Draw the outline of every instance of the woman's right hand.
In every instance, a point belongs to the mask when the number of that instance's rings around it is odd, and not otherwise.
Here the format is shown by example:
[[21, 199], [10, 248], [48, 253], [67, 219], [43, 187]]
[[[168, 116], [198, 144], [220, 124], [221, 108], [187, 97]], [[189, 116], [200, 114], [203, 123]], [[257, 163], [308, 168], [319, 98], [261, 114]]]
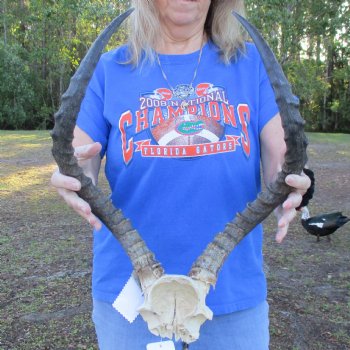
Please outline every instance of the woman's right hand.
[[[72, 177], [66, 176], [60, 173], [58, 167], [51, 177], [51, 185], [56, 189], [58, 193], [72, 209], [85, 219], [97, 230], [101, 229], [102, 225], [99, 219], [92, 213], [90, 205], [77, 195], [76, 191], [80, 191], [81, 185], [80, 181]], [[84, 173], [92, 179], [93, 183], [96, 183], [100, 162], [99, 152], [101, 151], [101, 144], [96, 142], [91, 144], [75, 147], [75, 155], [80, 166], [84, 169]]]

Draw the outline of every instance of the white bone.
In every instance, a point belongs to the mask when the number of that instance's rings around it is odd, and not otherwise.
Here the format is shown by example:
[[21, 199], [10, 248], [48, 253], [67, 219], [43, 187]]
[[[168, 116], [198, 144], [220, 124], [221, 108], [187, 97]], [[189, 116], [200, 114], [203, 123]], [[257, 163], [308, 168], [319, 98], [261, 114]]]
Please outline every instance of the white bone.
[[145, 298], [144, 304], [140, 307], [139, 312], [148, 325], [150, 332], [160, 337], [172, 339], [174, 335], [176, 340], [180, 339], [185, 342], [190, 343], [198, 339], [200, 326], [207, 320], [211, 320], [213, 315], [212, 311], [205, 305], [205, 299], [209, 289], [209, 284], [204, 282], [192, 279], [190, 277], [181, 275], [164, 275], [150, 286], [144, 290]]

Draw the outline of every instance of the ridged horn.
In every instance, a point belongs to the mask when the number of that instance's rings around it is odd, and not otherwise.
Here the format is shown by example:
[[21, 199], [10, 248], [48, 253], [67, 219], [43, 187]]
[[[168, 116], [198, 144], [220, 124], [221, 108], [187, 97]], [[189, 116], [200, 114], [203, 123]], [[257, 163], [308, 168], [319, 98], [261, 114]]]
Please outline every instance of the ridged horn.
[[108, 197], [104, 196], [100, 190], [92, 184], [91, 179], [83, 174], [83, 170], [80, 168], [74, 155], [74, 148], [72, 147], [73, 133], [76, 121], [85, 92], [101, 54], [111, 37], [118, 29], [122, 23], [131, 13], [134, 10], [132, 8], [117, 17], [108, 25], [91, 46], [71, 80], [68, 88], [61, 98], [61, 104], [59, 109], [55, 116], [55, 126], [51, 133], [53, 141], [52, 153], [59, 167], [61, 173], [78, 179], [82, 185], [78, 195], [90, 204], [92, 211], [111, 231], [118, 240], [130, 258], [134, 268], [139, 278], [142, 285], [147, 285], [152, 283], [164, 273], [160, 263], [155, 259], [154, 255], [148, 248], [136, 230], [133, 229], [130, 221], [125, 218], [120, 210], [115, 208]]
[[275, 99], [280, 111], [287, 149], [283, 166], [281, 172], [279, 172], [276, 180], [273, 184], [269, 185], [265, 191], [261, 192], [253, 203], [249, 203], [246, 208], [242, 213], [237, 214], [233, 221], [229, 222], [225, 227], [224, 231], [217, 234], [213, 241], [209, 244], [201, 256], [194, 262], [189, 273], [190, 277], [215, 285], [219, 271], [227, 257], [237, 244], [257, 225], [267, 218], [272, 211], [286, 199], [286, 198], [293, 189], [285, 184], [285, 177], [289, 174], [300, 174], [307, 161], [306, 149], [307, 145], [307, 141], [304, 131], [304, 121], [300, 115], [298, 99], [293, 95], [290, 84], [285, 76], [281, 67], [273, 53], [266, 42], [255, 27], [254, 27], [245, 19], [236, 13], [234, 13], [237, 19], [249, 33], [255, 44], [260, 54], [268, 75], [275, 94]]

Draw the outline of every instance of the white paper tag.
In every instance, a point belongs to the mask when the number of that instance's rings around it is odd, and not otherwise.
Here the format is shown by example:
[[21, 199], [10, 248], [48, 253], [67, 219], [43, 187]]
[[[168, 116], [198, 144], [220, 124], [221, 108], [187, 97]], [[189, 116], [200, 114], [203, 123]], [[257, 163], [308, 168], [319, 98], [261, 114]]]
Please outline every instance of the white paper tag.
[[147, 346], [146, 350], [175, 350], [175, 347], [173, 341], [161, 341], [163, 342], [159, 342], [151, 343], [147, 344]]
[[135, 320], [139, 313], [137, 310], [142, 304], [144, 300], [143, 294], [141, 289], [135, 280], [133, 276], [131, 276], [114, 302], [113, 306], [125, 319], [131, 323]]

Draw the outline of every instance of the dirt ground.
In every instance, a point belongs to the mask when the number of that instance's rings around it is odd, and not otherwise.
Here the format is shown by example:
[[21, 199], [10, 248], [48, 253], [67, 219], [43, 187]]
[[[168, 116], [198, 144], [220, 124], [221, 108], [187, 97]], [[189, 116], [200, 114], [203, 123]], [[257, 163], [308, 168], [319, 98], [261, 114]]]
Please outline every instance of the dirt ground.
[[[49, 186], [50, 175], [55, 167], [50, 154], [51, 140], [47, 132], [0, 132], [0, 267], [0, 350], [86, 349], [91, 350], [97, 349], [95, 336], [90, 318], [91, 238], [90, 228], [67, 208]], [[272, 350], [346, 350], [350, 350], [350, 223], [337, 231], [330, 242], [323, 238], [318, 244], [315, 237], [307, 234], [300, 224], [300, 218], [296, 219], [285, 242], [281, 246], [274, 242], [275, 219], [270, 217], [265, 223], [265, 267], [269, 285], [269, 294]], [[332, 136], [312, 133], [308, 150], [310, 167], [315, 171], [317, 184], [315, 196], [309, 207], [311, 215], [341, 210], [346, 215], [350, 217], [350, 135]]]

